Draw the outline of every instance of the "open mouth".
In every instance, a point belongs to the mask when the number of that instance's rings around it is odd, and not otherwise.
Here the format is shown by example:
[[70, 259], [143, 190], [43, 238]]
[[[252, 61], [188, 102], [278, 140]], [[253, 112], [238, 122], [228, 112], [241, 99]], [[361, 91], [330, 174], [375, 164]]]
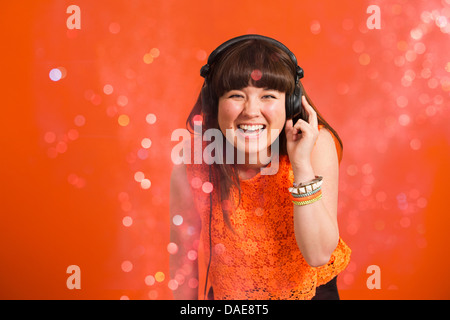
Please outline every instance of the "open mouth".
[[257, 137], [263, 132], [266, 127], [267, 126], [260, 124], [250, 125], [244, 124], [240, 124], [242, 125], [238, 125], [238, 132], [246, 137], [250, 138], [253, 137]]

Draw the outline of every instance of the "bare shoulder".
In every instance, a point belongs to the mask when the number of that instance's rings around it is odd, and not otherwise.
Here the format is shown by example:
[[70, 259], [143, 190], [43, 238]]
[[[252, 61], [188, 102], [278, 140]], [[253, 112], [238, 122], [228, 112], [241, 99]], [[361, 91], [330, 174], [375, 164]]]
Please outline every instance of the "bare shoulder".
[[312, 154], [312, 158], [313, 162], [324, 162], [338, 163], [338, 152], [337, 154], [335, 139], [333, 135], [329, 130], [325, 128], [321, 128], [314, 148]]

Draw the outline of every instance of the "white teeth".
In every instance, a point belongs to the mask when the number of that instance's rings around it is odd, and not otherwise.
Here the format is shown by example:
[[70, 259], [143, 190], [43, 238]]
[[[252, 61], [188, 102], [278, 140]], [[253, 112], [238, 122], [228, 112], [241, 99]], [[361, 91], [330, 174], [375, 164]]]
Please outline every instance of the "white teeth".
[[238, 126], [240, 129], [254, 131], [263, 129], [265, 127], [262, 125], [240, 125]]

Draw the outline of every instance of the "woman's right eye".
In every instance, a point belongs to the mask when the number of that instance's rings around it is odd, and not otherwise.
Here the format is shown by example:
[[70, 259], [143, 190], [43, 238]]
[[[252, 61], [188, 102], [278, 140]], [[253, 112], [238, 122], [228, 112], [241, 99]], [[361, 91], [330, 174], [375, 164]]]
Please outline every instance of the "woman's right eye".
[[242, 98], [243, 98], [243, 95], [235, 93], [231, 94], [230, 93], [229, 98], [237, 99]]

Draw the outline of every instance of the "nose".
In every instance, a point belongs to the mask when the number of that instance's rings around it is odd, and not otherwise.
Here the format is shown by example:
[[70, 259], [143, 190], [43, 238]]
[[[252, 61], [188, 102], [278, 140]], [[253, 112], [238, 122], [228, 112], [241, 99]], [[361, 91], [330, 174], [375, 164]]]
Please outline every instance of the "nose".
[[245, 101], [244, 106], [242, 111], [242, 115], [251, 118], [259, 116], [261, 113], [260, 106], [260, 102], [256, 99], [252, 97], [250, 97]]

